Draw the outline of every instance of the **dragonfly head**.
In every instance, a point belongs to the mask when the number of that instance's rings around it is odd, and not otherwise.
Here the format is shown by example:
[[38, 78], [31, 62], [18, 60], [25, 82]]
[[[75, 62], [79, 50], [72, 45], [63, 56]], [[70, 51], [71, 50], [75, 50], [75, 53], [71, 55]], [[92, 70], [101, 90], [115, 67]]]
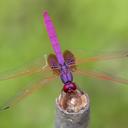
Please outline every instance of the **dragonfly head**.
[[76, 84], [72, 82], [69, 82], [65, 84], [64, 83], [63, 90], [65, 93], [73, 93], [77, 88]]

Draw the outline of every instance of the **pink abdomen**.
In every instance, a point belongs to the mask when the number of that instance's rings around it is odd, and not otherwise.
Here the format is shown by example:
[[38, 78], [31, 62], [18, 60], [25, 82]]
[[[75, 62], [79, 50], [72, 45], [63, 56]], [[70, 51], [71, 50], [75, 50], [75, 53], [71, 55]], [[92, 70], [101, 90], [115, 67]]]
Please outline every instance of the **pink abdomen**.
[[56, 33], [54, 26], [50, 18], [50, 16], [49, 16], [47, 11], [46, 10], [43, 14], [44, 18], [44, 22], [46, 27], [46, 29], [48, 33], [48, 35], [50, 39], [52, 46], [57, 57], [59, 64], [62, 64], [63, 66], [64, 60], [61, 50], [60, 46]]

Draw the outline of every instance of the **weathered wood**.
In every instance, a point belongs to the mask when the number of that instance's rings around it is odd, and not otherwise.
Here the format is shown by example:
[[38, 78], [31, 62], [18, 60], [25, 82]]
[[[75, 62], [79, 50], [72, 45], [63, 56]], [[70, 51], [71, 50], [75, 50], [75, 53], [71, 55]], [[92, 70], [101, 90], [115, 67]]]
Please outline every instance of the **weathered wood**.
[[89, 119], [90, 108], [89, 103], [89, 99], [88, 95], [78, 90], [75, 93], [71, 94], [69, 94], [62, 92], [58, 98], [57, 97], [56, 104], [56, 128], [86, 128], [88, 127]]

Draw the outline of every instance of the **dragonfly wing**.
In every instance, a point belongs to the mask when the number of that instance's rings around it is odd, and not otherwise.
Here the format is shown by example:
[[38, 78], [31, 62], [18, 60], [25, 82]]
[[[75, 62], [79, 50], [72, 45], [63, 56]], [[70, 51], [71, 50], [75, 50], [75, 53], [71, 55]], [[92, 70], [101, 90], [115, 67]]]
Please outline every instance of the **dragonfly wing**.
[[38, 64], [38, 67], [37, 64], [33, 64], [34, 66], [27, 67], [29, 66], [26, 67], [28, 68], [24, 68], [18, 71], [10, 73], [6, 73], [5, 75], [0, 76], [0, 80], [4, 80], [13, 79], [21, 76], [25, 76], [29, 75], [27, 76], [34, 74], [35, 73], [42, 72], [46, 70], [48, 70], [48, 66], [46, 58], [44, 62], [45, 63], [43, 66], [42, 60], [40, 63], [41, 65]]
[[56, 54], [49, 54], [48, 57], [47, 61], [49, 66], [52, 70], [54, 74], [59, 75], [60, 73], [59, 64], [56, 56], [54, 55]]
[[40, 67], [41, 68], [36, 67], [38, 68], [33, 68], [27, 69], [23, 71], [20, 71], [11, 75], [6, 75], [0, 78], [0, 80], [3, 80], [14, 79], [18, 77], [25, 76], [29, 76], [35, 73], [42, 72], [40, 71], [44, 71], [49, 68], [45, 68], [44, 70]]
[[75, 64], [75, 58], [73, 54], [68, 50], [65, 50], [63, 54], [64, 59], [67, 64], [70, 65]]
[[63, 54], [64, 59], [66, 64], [69, 65], [69, 66], [71, 70], [71, 71], [75, 71], [76, 69], [75, 61], [75, 57], [72, 52], [68, 51], [70, 50], [65, 50]]
[[112, 53], [107, 55], [103, 55], [91, 57], [82, 59], [78, 59], [76, 60], [76, 64], [87, 63], [87, 62], [91, 62], [104, 61], [117, 59], [128, 58], [128, 51], [124, 51], [126, 52], [120, 52]]
[[19, 94], [14, 97], [2, 107], [1, 106], [0, 111], [8, 109], [12, 107], [18, 103], [20, 101], [34, 92], [38, 90], [43, 86], [49, 82], [55, 79], [57, 77], [52, 76], [52, 77], [47, 78], [38, 82], [38, 83], [28, 87], [29, 88], [26, 88], [19, 93]]
[[97, 78], [98, 79], [111, 81], [124, 84], [128, 84], [128, 80], [121, 78], [117, 77], [113, 77], [108, 75], [104, 73], [102, 73], [91, 71], [86, 71], [88, 70], [84, 71], [82, 70], [78, 70], [75, 72], [79, 75], [90, 77]]

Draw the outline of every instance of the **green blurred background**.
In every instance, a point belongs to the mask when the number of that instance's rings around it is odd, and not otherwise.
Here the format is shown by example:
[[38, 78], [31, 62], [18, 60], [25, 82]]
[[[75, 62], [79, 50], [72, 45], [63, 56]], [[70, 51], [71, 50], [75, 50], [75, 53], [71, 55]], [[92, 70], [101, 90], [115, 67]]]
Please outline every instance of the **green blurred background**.
[[[8, 1], [4, 0], [0, 0], [0, 76], [5, 75], [16, 71], [25, 67], [26, 66], [30, 65], [37, 60], [43, 59], [43, 55], [53, 52], [43, 22], [42, 11], [47, 9], [54, 22], [61, 44], [63, 50], [70, 49], [79, 57], [93, 56], [104, 53], [109, 53], [115, 51], [128, 50], [128, 0], [105, 0], [107, 1], [99, 0], [72, 0], [68, 1], [60, 0], [14, 0]], [[120, 84], [83, 77], [75, 76], [74, 81], [87, 92], [90, 98], [91, 105], [90, 128], [128, 128], [128, 86], [126, 85]], [[0, 128], [50, 128], [54, 127], [55, 113], [55, 99], [59, 94], [62, 87], [62, 84], [59, 79], [48, 84], [41, 90], [28, 97], [13, 108], [6, 111], [0, 112]], [[42, 77], [48, 76], [48, 73], [40, 74], [29, 77], [24, 77], [13, 80], [1, 81], [0, 84], [0, 103], [1, 105], [11, 97], [28, 85], [36, 82]], [[128, 79], [128, 69], [127, 65], [128, 61], [125, 59], [122, 60], [84, 64], [78, 67], [98, 71], [103, 71], [108, 73], [111, 75], [119, 76]], [[38, 65], [37, 61], [36, 65]]]

